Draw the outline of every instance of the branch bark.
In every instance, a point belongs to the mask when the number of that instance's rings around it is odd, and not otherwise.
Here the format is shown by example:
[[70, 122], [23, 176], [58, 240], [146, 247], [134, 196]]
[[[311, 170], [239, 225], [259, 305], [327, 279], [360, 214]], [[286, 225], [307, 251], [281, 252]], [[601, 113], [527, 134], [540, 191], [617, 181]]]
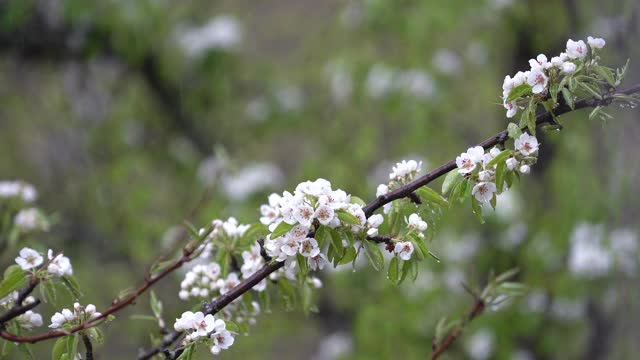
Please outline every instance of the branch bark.
[[[415, 190], [428, 184], [456, 168], [455, 158], [423, 176], [387, 194], [378, 197], [366, 205], [363, 209], [367, 218], [371, 216], [375, 211], [392, 201], [404, 198], [410, 198]], [[201, 312], [214, 315], [226, 306], [249, 290], [255, 285], [283, 266], [283, 262], [268, 264], [248, 278], [243, 281], [229, 292], [202, 306]], [[551, 112], [542, 113], [536, 117], [536, 125], [539, 127], [546, 124], [551, 124], [555, 122], [554, 117], [570, 112], [586, 108], [610, 105], [616, 95], [629, 95], [640, 93], [640, 83], [624, 90], [613, 91], [603, 95], [601, 99], [593, 98], [583, 99], [575, 102], [574, 109], [563, 103]], [[508, 135], [508, 130], [504, 130], [476, 145], [487, 149], [504, 142]], [[138, 360], [149, 359], [156, 354], [163, 352], [167, 349], [159, 346], [139, 354]], [[179, 336], [176, 331], [168, 335], [175, 343]], [[472, 315], [475, 317], [485, 309], [478, 306], [473, 309], [480, 312]], [[176, 355], [180, 354], [179, 350]]]

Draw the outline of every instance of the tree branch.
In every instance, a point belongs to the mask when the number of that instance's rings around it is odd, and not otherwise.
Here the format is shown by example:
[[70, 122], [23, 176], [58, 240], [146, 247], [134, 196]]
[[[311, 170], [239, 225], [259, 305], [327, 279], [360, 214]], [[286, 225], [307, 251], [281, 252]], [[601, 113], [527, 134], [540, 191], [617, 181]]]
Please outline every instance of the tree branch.
[[450, 334], [442, 341], [438, 344], [435, 340], [432, 346], [433, 352], [430, 360], [435, 360], [441, 355], [457, 340], [464, 330], [465, 326], [478, 316], [483, 313], [486, 307], [484, 300], [480, 297], [476, 295], [476, 299], [472, 308], [467, 315], [463, 324], [456, 330]]
[[[455, 159], [450, 161], [421, 177], [384, 195], [378, 197], [366, 205], [363, 209], [367, 218], [375, 212], [389, 202], [399, 199], [410, 197], [413, 192], [419, 188], [426, 185], [456, 168]], [[207, 302], [201, 307], [201, 311], [206, 314], [215, 314], [275, 271], [283, 266], [284, 262], [268, 264], [225, 294], [220, 296], [211, 302]], [[640, 83], [628, 89], [610, 92], [602, 96], [602, 99], [593, 98], [583, 99], [574, 103], [574, 110], [564, 103], [560, 105], [552, 112], [546, 112], [536, 116], [536, 123], [537, 127], [554, 122], [554, 116], [558, 116], [566, 113], [585, 108], [610, 105], [616, 95], [630, 95], [640, 92]], [[504, 142], [508, 135], [506, 129], [476, 145], [486, 149]], [[166, 349], [158, 346], [140, 354], [138, 360], [148, 359]], [[484, 302], [481, 307], [477, 302], [469, 316], [475, 317], [484, 310]], [[179, 333], [174, 331], [166, 336], [176, 341]], [[381, 239], [372, 239], [377, 242]]]

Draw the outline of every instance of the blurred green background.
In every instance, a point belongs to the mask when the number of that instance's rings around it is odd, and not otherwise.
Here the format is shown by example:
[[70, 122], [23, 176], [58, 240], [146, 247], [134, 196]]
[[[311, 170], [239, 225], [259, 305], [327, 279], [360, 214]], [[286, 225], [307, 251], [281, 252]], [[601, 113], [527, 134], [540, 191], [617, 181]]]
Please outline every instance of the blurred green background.
[[[201, 225], [216, 217], [236, 216], [243, 223], [256, 222], [267, 194], [293, 188], [300, 181], [324, 177], [338, 187], [369, 201], [395, 161], [411, 158], [424, 161], [428, 171], [507, 126], [500, 97], [503, 76], [528, 69], [528, 60], [543, 52], [550, 57], [564, 50], [567, 38], [605, 37], [604, 63], [615, 68], [631, 58], [627, 86], [640, 79], [640, 2], [633, 0], [451, 0], [447, 1], [387, 0], [330, 1], [310, 0], [218, 1], [120, 0], [0, 0], [0, 180], [23, 179], [39, 189], [39, 206], [59, 219], [50, 232], [27, 238], [21, 244], [64, 249], [87, 295], [81, 301], [105, 308], [120, 291], [140, 281], [146, 265], [175, 246], [184, 218]], [[499, 199], [497, 212], [487, 211], [488, 223], [480, 226], [467, 205], [450, 210], [431, 245], [443, 262], [423, 261], [418, 281], [396, 287], [370, 268], [323, 272], [324, 287], [317, 295], [319, 314], [287, 313], [276, 303], [271, 313], [261, 315], [249, 336], [238, 336], [233, 347], [219, 356], [230, 359], [424, 359], [429, 355], [435, 326], [440, 317], [461, 317], [473, 302], [460, 283], [481, 286], [490, 273], [520, 267], [519, 280], [531, 287], [528, 295], [474, 321], [446, 359], [636, 359], [640, 349], [637, 218], [640, 213], [639, 110], [614, 108], [610, 122], [588, 121], [586, 111], [562, 117], [566, 131], [541, 134], [540, 161], [520, 184]], [[105, 327], [106, 345], [96, 347], [97, 359], [133, 358], [139, 348], [149, 345], [149, 333], [157, 331], [153, 323], [129, 319], [132, 314], [150, 314], [146, 297]], [[171, 319], [193, 305], [178, 300], [180, 273], [156, 287]], [[13, 262], [18, 247], [0, 253], [1, 268]], [[48, 358], [52, 343], [36, 344], [38, 358]], [[54, 309], [42, 308], [46, 325]]]

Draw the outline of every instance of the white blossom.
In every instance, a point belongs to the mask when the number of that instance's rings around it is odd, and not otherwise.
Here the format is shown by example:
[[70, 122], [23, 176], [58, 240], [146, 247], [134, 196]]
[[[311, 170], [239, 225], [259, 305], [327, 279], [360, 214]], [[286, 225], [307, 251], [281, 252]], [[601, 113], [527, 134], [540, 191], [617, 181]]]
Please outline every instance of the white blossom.
[[326, 257], [323, 253], [319, 253], [319, 254], [313, 257], [309, 257], [308, 260], [308, 264], [311, 270], [321, 270], [323, 269], [325, 265], [329, 263]]
[[14, 225], [19, 229], [24, 232], [39, 231], [48, 231], [49, 225], [47, 221], [37, 208], [27, 208], [19, 211], [16, 215], [14, 219]]
[[530, 166], [525, 164], [525, 165], [520, 166], [519, 171], [520, 173], [525, 174], [529, 174], [531, 170]]
[[588, 36], [587, 41], [590, 47], [597, 49], [600, 49], [604, 47], [606, 43], [604, 39], [600, 38], [594, 38], [590, 36]]
[[516, 158], [510, 157], [505, 161], [506, 163], [507, 169], [511, 171], [515, 169], [518, 165], [518, 162]]
[[37, 267], [43, 263], [43, 258], [37, 251], [27, 247], [20, 250], [19, 257], [15, 257], [15, 262], [24, 270], [28, 270]]
[[472, 191], [472, 195], [474, 195], [477, 200], [484, 203], [490, 201], [493, 197], [493, 195], [497, 190], [495, 183], [491, 182], [479, 182], [473, 187]]
[[568, 75], [572, 74], [576, 71], [577, 67], [574, 63], [570, 62], [565, 62], [561, 65], [562, 73]]
[[515, 149], [519, 151], [522, 155], [526, 156], [530, 156], [536, 152], [537, 152], [539, 148], [539, 144], [536, 137], [528, 134], [529, 133], [523, 133], [519, 138], [514, 141], [514, 145]]
[[405, 260], [405, 261], [410, 260], [412, 254], [414, 250], [414, 248], [413, 244], [409, 241], [402, 241], [396, 243], [394, 249], [394, 253], [396, 253], [400, 259]]
[[59, 277], [71, 275], [73, 274], [72, 266], [69, 259], [61, 254], [59, 254], [54, 257], [53, 252], [50, 248], [48, 251], [49, 266], [48, 264], [47, 270], [49, 274]]
[[584, 58], [587, 54], [587, 47], [583, 40], [575, 41], [568, 39], [566, 46], [566, 52], [567, 56], [571, 59], [579, 59]]
[[539, 94], [545, 91], [548, 83], [548, 78], [545, 74], [543, 68], [539, 67], [532, 68], [527, 80], [527, 83], [532, 86], [532, 92], [535, 94]]
[[30, 310], [28, 310], [23, 314], [16, 318], [20, 326], [25, 329], [32, 329], [35, 327], [39, 327], [43, 325], [43, 320], [41, 315]]
[[409, 217], [407, 221], [406, 221], [409, 227], [418, 230], [419, 232], [423, 232], [427, 230], [428, 226], [428, 225], [418, 214], [414, 213], [409, 216]]

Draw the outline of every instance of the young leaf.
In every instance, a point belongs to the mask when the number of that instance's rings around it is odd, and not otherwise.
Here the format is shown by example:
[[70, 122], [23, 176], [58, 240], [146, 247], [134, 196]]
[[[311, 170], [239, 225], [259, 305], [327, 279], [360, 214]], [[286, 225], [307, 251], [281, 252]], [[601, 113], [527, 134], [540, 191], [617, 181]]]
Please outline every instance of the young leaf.
[[517, 124], [513, 123], [509, 123], [507, 128], [508, 134], [508, 136], [512, 138], [512, 139], [516, 139], [520, 137], [522, 135], [522, 131], [520, 127]]
[[336, 211], [336, 213], [341, 222], [352, 225], [361, 225], [360, 221], [357, 217], [350, 213], [344, 210], [340, 210]]
[[457, 170], [451, 170], [446, 176], [443, 183], [442, 188], [442, 193], [445, 194], [449, 193], [450, 190], [456, 185], [464, 179], [458, 172]]
[[505, 172], [507, 171], [506, 162], [504, 161], [500, 161], [502, 162], [497, 163], [495, 174], [497, 191], [498, 193], [502, 193], [504, 187], [505, 177]]
[[377, 244], [370, 241], [365, 241], [366, 251], [365, 253], [370, 263], [375, 270], [378, 271], [382, 269], [384, 264], [384, 259], [381, 251]]
[[153, 312], [155, 317], [159, 319], [160, 317], [161, 319], [162, 315], [163, 305], [161, 301], [159, 301], [154, 291], [152, 289], [150, 292], [150, 303], [152, 311]]
[[508, 150], [504, 150], [501, 152], [489, 162], [486, 166], [486, 168], [490, 168], [499, 163], [504, 163], [508, 157], [509, 158], [512, 154], [512, 151], [507, 149]]
[[506, 101], [506, 102], [510, 102], [521, 97], [526, 94], [530, 93], [532, 88], [533, 87], [525, 83], [518, 86], [511, 90], [511, 91]]
[[613, 87], [617, 86], [616, 85], [616, 82], [612, 73], [611, 70], [606, 67], [602, 66], [595, 66], [595, 71], [605, 80]]
[[472, 202], [472, 210], [482, 225], [485, 222], [482, 214], [482, 210], [480, 202], [474, 197], [471, 198]]
[[346, 250], [344, 255], [342, 258], [338, 263], [340, 265], [347, 264], [353, 261], [355, 258], [357, 254], [356, 250], [353, 246], [349, 246]]
[[445, 199], [439, 194], [432, 189], [426, 186], [424, 186], [417, 189], [416, 192], [420, 197], [428, 202], [436, 203], [440, 206], [448, 206], [448, 203], [446, 199]]
[[11, 265], [5, 270], [3, 279], [0, 283], [0, 299], [3, 298], [12, 292], [26, 285], [28, 281], [27, 274], [19, 265]]
[[563, 97], [567, 105], [573, 110], [575, 110], [573, 95], [567, 88], [562, 88], [562, 91]]
[[271, 235], [271, 239], [275, 239], [285, 234], [289, 231], [294, 227], [294, 225], [286, 223], [285, 221], [282, 221], [274, 230]]

